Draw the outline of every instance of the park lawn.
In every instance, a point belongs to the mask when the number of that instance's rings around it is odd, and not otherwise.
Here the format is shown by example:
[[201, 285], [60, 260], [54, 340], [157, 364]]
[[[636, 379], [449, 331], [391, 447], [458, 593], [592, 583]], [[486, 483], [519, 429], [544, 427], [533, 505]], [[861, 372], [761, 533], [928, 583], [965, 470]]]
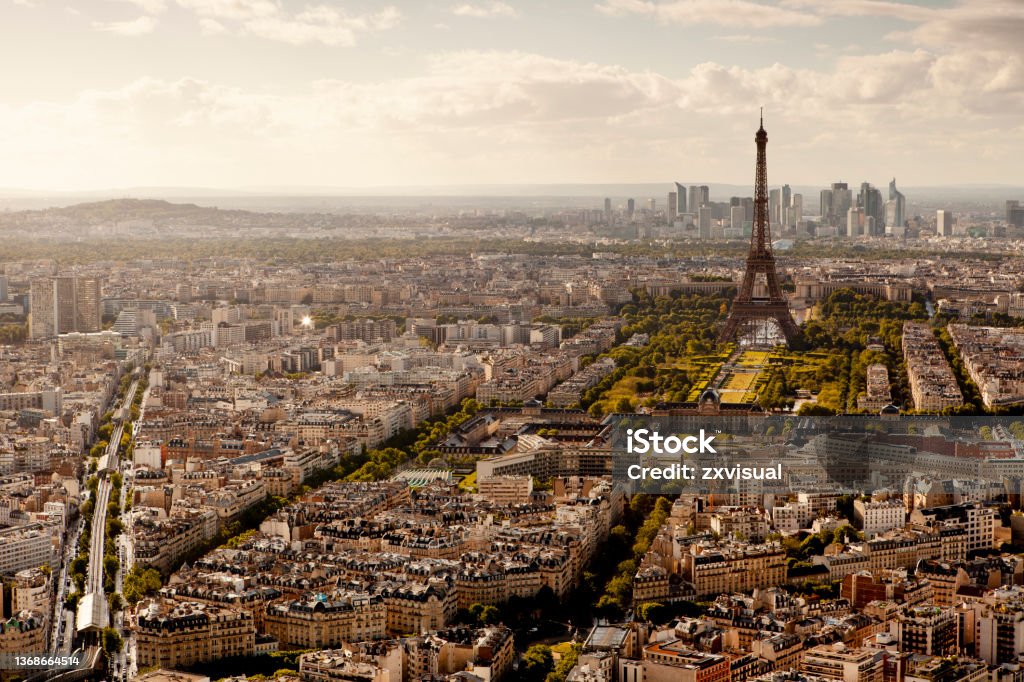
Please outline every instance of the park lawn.
[[458, 487], [461, 491], [468, 492], [476, 492], [477, 488], [476, 483], [477, 479], [477, 475], [476, 471], [473, 471], [459, 482]]
[[772, 354], [772, 351], [759, 351], [747, 350], [742, 353], [738, 359], [736, 364], [743, 367], [749, 367], [758, 368], [767, 364], [769, 358]]

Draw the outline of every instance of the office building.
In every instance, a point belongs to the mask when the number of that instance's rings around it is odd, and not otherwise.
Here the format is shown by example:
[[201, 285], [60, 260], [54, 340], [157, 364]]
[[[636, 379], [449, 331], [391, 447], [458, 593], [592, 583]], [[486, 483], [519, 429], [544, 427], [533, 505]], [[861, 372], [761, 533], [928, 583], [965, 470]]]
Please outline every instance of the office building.
[[905, 197], [896, 187], [896, 182], [894, 177], [889, 184], [889, 189], [888, 200], [885, 205], [885, 223], [886, 233], [901, 236], [905, 223], [905, 218], [906, 202]]
[[32, 280], [30, 287], [30, 338], [45, 338], [72, 332], [98, 332], [101, 327], [101, 283], [99, 279], [86, 277], [54, 277]]
[[936, 211], [936, 233], [940, 236], [952, 236], [953, 232], [953, 216], [950, 211], [941, 209]]
[[842, 221], [846, 219], [849, 210], [853, 205], [853, 199], [852, 192], [845, 183], [832, 183], [831, 193], [832, 205], [832, 223], [837, 226], [842, 225]]
[[678, 214], [682, 214], [688, 212], [687, 197], [687, 188], [676, 181], [675, 185], [676, 189], [676, 199], [675, 212]]
[[884, 207], [881, 192], [867, 182], [863, 182], [858, 197], [857, 206], [863, 210], [865, 218], [870, 217], [874, 219], [875, 231], [871, 232], [865, 232], [870, 236], [878, 236], [884, 224]]
[[1009, 225], [1020, 228], [1020, 227], [1024, 227], [1024, 208], [1018, 200], [1008, 200], [1006, 203], [1006, 220]]
[[781, 187], [781, 202], [779, 219], [784, 231], [789, 230], [792, 226], [789, 220], [790, 216], [788, 210], [791, 205], [792, 197], [792, 192], [791, 188], [787, 183]]
[[856, 237], [864, 234], [864, 210], [859, 208], [850, 207], [847, 212], [846, 233], [848, 237]]
[[712, 235], [711, 230], [711, 222], [712, 212], [710, 206], [705, 205], [700, 207], [698, 215], [698, 219], [699, 235], [701, 239], [711, 239]]
[[695, 186], [690, 186], [688, 198], [687, 212], [697, 214], [700, 208], [710, 203], [708, 186]]
[[833, 193], [831, 189], [823, 189], [820, 193], [820, 207], [819, 212], [822, 222], [827, 224], [832, 222], [833, 216]]

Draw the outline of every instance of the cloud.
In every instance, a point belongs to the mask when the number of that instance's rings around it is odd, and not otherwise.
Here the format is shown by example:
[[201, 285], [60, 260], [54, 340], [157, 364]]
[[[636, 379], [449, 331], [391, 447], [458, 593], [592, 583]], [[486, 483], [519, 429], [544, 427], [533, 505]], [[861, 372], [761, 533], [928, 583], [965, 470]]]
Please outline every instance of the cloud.
[[149, 15], [161, 13], [166, 10], [167, 6], [166, 0], [118, 0], [121, 2], [125, 2], [134, 5]]
[[771, 36], [748, 34], [730, 34], [724, 35], [713, 36], [712, 40], [722, 42], [746, 44], [756, 44], [779, 43], [780, 39]]
[[613, 16], [632, 14], [651, 17], [665, 24], [690, 25], [709, 24], [734, 27], [738, 26], [767, 28], [772, 27], [803, 26], [814, 26], [823, 22], [818, 15], [778, 6], [743, 0], [668, 0], [661, 2], [653, 0], [606, 0], [595, 7], [601, 12]]
[[496, 0], [488, 3], [476, 4], [468, 3], [457, 5], [452, 8], [452, 13], [458, 16], [481, 18], [497, 17], [501, 16], [508, 17], [514, 17], [518, 15], [516, 9], [504, 2]]
[[297, 45], [317, 43], [332, 46], [351, 46], [357, 43], [359, 35], [391, 29], [401, 22], [401, 12], [391, 5], [373, 13], [351, 14], [336, 6], [324, 4], [308, 5], [298, 13], [286, 13], [278, 3], [268, 0], [176, 0], [180, 6], [196, 14], [203, 32], [208, 35], [229, 32]]
[[934, 10], [927, 7], [910, 3], [894, 2], [886, 0], [843, 0], [843, 2], [832, 2], [828, 0], [781, 0], [780, 6], [793, 9], [811, 10], [816, 14], [824, 16], [842, 16], [846, 17], [869, 16], [886, 17], [910, 21], [922, 21], [929, 17]]
[[[996, 173], [1013, 168], [1024, 149], [1018, 112], [1024, 107], [1024, 63], [1000, 61], [1000, 54], [943, 54], [919, 49], [838, 58], [827, 67], [798, 69], [777, 63], [756, 69], [705, 61], [677, 77], [620, 66], [513, 51], [453, 51], [427, 57], [422, 74], [379, 81], [321, 80], [281, 92], [244, 89], [199, 79], [143, 79], [113, 90], [89, 90], [68, 102], [37, 102], [22, 106], [0, 104], [0, 143], [8, 152], [0, 161], [0, 186], [179, 184], [289, 184], [344, 185], [485, 182], [629, 181], [678, 175], [681, 158], [664, 150], [686, 148], [685, 168], [704, 177], [733, 182], [750, 161], [758, 106], [763, 104], [771, 139], [771, 178], [804, 183], [894, 173], [915, 183], [998, 180]], [[47, 160], [59, 153], [64, 162], [56, 169]]]
[[216, 20], [211, 18], [204, 17], [199, 19], [199, 24], [201, 32], [205, 35], [210, 36], [219, 35], [227, 33], [227, 29], [221, 23]]
[[125, 21], [103, 22], [93, 22], [92, 27], [96, 30], [112, 33], [118, 35], [131, 37], [144, 35], [150, 33], [155, 29], [157, 22], [155, 18], [148, 16], [141, 16], [136, 19]]
[[990, 48], [996, 46], [1019, 53], [1024, 52], [1024, 3], [1019, 0], [961, 0], [950, 6], [931, 6], [911, 3], [882, 0], [781, 0], [781, 6], [792, 9], [807, 11], [822, 17], [884, 17], [906, 22], [915, 26], [891, 31], [888, 36], [894, 40], [937, 48], [984, 45]]

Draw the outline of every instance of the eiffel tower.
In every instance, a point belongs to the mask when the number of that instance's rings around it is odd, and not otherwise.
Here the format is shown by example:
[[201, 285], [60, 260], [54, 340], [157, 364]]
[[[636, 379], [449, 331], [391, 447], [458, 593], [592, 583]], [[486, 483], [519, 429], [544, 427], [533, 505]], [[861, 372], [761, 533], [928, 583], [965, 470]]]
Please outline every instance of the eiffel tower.
[[[766, 159], [767, 134], [763, 126], [763, 112], [762, 108], [761, 124], [755, 135], [757, 151], [755, 189], [755, 213], [749, 253], [746, 260], [746, 268], [741, 286], [731, 307], [728, 317], [719, 337], [720, 342], [732, 341], [743, 326], [749, 323], [761, 323], [774, 319], [789, 344], [800, 338], [800, 331], [790, 313], [787, 301], [781, 289], [771, 248], [771, 239], [769, 222]], [[755, 298], [754, 289], [758, 275], [764, 275], [767, 292], [767, 298]]]

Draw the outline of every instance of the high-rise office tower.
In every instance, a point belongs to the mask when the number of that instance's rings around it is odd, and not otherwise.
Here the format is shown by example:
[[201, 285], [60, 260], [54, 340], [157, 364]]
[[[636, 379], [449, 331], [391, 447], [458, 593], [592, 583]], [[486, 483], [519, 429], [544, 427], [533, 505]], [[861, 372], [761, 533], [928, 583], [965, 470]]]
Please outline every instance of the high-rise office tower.
[[768, 217], [770, 224], [773, 224], [778, 227], [782, 225], [781, 216], [781, 190], [777, 189], [774, 189], [769, 191], [768, 210]]
[[730, 208], [730, 228], [735, 233], [731, 236], [741, 236], [743, 233], [743, 228], [745, 220], [745, 211], [743, 205], [732, 205]]
[[656, 209], [656, 201], [654, 197], [648, 199], [647, 204], [647, 209], [653, 213]]
[[819, 214], [823, 223], [828, 224], [832, 222], [833, 216], [833, 193], [831, 189], [823, 189], [820, 193], [820, 205]]
[[849, 210], [853, 205], [853, 197], [852, 192], [845, 183], [832, 183], [833, 219], [833, 224], [839, 226], [846, 218]]
[[711, 239], [712, 235], [711, 230], [711, 224], [712, 212], [710, 206], [705, 205], [700, 207], [698, 214], [698, 221], [699, 235], [701, 239]]
[[950, 211], [941, 209], [936, 211], [937, 222], [936, 231], [939, 236], [952, 236], [953, 232], [953, 216]]
[[71, 332], [95, 332], [101, 329], [101, 283], [99, 279], [86, 277], [55, 277], [33, 280], [30, 285], [30, 338], [43, 338]]
[[677, 213], [677, 192], [668, 192], [667, 208], [666, 210], [667, 224], [671, 226], [674, 224]]
[[1020, 228], [1020, 227], [1024, 227], [1024, 206], [1021, 205], [1019, 200], [1007, 200], [1006, 205], [1006, 221], [1008, 225]]
[[632, 197], [627, 200], [627, 215], [629, 219], [633, 218], [635, 211], [635, 201]]
[[30, 325], [29, 334], [31, 338], [43, 338], [57, 335], [57, 315], [55, 302], [57, 295], [57, 280], [50, 278], [34, 280], [30, 283]]
[[863, 226], [864, 214], [863, 209], [855, 207], [850, 207], [847, 212], [847, 237], [856, 237], [864, 234]]
[[781, 203], [780, 212], [781, 224], [784, 231], [790, 229], [791, 225], [789, 221], [788, 209], [791, 205], [792, 193], [792, 189], [788, 184], [784, 184], [781, 189]]
[[801, 193], [792, 194], [789, 210], [789, 225], [791, 229], [796, 229], [803, 216], [803, 197]]
[[872, 233], [872, 236], [877, 236], [877, 231], [882, 229], [884, 225], [884, 206], [881, 193], [878, 189], [872, 186], [867, 182], [863, 182], [858, 197], [858, 207], [863, 209], [865, 215], [874, 218], [874, 223], [876, 227], [876, 233]]
[[678, 216], [687, 212], [687, 188], [676, 181], [675, 185], [676, 189], [675, 196], [676, 194], [676, 202], [675, 211]]
[[703, 206], [709, 205], [710, 201], [709, 196], [709, 190], [708, 186], [698, 186], [694, 185], [689, 187], [688, 206], [688, 212], [695, 214], [699, 214], [699, 208]]
[[886, 204], [885, 215], [885, 226], [888, 232], [892, 232], [892, 228], [903, 228], [905, 221], [905, 207], [906, 203], [905, 196], [897, 189], [894, 177], [889, 184], [888, 201]]
[[696, 215], [701, 205], [700, 196], [700, 190], [699, 186], [693, 185], [688, 188], [687, 208], [687, 212]]
[[741, 205], [743, 206], [745, 215], [745, 221], [753, 222], [754, 218], [754, 213], [755, 203], [753, 197], [746, 197], [741, 200]]
[[9, 295], [8, 288], [8, 278], [4, 275], [0, 275], [0, 303], [3, 303], [7, 301]]

